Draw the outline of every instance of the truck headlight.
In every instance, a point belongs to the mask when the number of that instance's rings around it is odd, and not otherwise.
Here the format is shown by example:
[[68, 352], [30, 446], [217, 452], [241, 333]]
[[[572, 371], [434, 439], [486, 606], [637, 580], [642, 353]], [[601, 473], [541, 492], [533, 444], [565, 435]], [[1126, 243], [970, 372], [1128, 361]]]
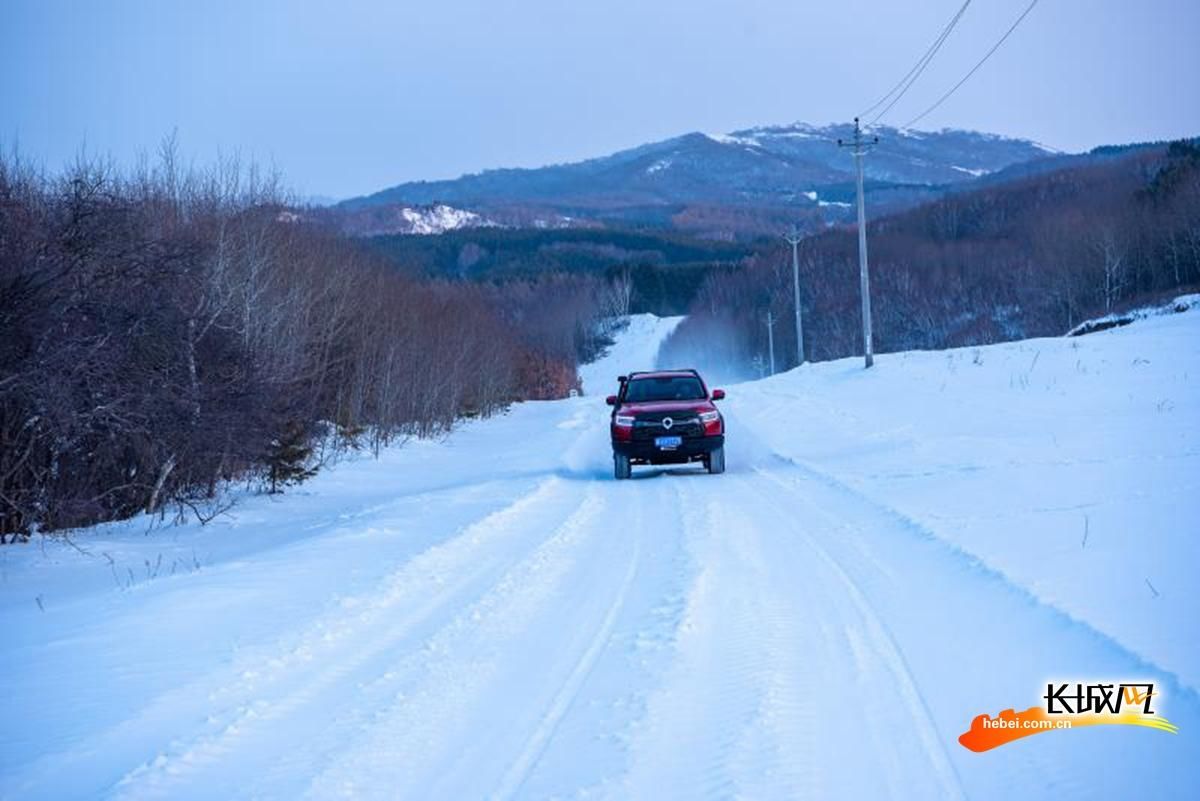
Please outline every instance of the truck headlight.
[[623, 427], [633, 427], [635, 419], [634, 416], [628, 415], [616, 415], [614, 421], [616, 426]]
[[719, 411], [713, 410], [700, 413], [699, 418], [701, 422], [705, 424], [715, 422], [720, 419]]

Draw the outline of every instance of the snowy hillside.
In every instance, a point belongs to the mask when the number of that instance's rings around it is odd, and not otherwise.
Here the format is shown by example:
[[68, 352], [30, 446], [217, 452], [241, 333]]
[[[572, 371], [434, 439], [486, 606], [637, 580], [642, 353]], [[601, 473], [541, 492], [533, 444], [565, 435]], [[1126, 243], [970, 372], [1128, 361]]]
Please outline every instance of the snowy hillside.
[[359, 209], [355, 214], [341, 215], [340, 223], [344, 230], [357, 236], [370, 236], [390, 234], [413, 235], [434, 235], [467, 228], [489, 228], [498, 226], [496, 222], [475, 212], [439, 203], [420, 205], [391, 205]]
[[399, 213], [408, 224], [407, 233], [418, 234], [438, 234], [465, 227], [479, 227], [491, 224], [479, 215], [469, 211], [458, 209], [442, 204], [436, 204], [428, 207], [402, 208]]
[[[619, 373], [652, 366], [657, 345], [678, 321], [637, 317], [605, 359], [583, 371], [584, 398], [520, 404], [503, 417], [466, 424], [443, 442], [418, 442], [344, 463], [282, 497], [251, 496], [209, 526], [148, 529], [144, 519], [77, 533], [72, 544], [50, 542], [0, 548], [0, 695], [3, 699], [0, 798], [706, 799], [1182, 798], [1200, 782], [1200, 644], [1193, 633], [1200, 603], [1194, 498], [1200, 497], [1200, 312], [1192, 309], [1089, 335], [945, 352], [883, 355], [869, 372], [856, 360], [820, 364], [728, 389], [728, 474], [637, 468], [634, 481], [612, 481], [603, 398]], [[977, 714], [1034, 705], [1049, 679], [1152, 679], [1178, 735], [1123, 725], [1045, 733], [978, 755], [956, 742]]]

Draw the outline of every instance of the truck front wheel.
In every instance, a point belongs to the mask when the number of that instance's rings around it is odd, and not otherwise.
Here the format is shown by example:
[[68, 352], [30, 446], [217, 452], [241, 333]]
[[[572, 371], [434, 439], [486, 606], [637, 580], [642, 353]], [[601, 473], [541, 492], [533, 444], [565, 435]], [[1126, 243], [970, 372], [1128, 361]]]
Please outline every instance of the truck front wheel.
[[724, 449], [722, 445], [711, 451], [706, 460], [706, 465], [710, 474], [719, 474], [725, 472], [725, 464]]
[[614, 475], [616, 480], [630, 479], [631, 475], [631, 464], [629, 456], [618, 453], [614, 453]]

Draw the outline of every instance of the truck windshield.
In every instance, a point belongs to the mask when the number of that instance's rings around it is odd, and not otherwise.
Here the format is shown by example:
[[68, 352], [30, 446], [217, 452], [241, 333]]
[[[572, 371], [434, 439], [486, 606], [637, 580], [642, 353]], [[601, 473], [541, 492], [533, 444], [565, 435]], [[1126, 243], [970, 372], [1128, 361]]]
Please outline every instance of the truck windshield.
[[624, 402], [639, 402], [706, 399], [706, 394], [703, 386], [698, 378], [690, 376], [667, 376], [663, 377], [648, 377], [631, 379], [626, 385]]

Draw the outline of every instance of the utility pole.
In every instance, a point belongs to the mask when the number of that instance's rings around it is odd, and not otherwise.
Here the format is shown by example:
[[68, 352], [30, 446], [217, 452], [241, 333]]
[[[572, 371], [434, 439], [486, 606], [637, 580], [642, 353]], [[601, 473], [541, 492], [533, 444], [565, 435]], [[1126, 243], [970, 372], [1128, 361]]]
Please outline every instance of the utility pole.
[[791, 244], [794, 288], [795, 327], [798, 358], [798, 365], [805, 364], [805, 356], [803, 336], [801, 303], [800, 298], [800, 289], [798, 263], [798, 243], [802, 240], [794, 223], [789, 233], [784, 236], [785, 240]]
[[837, 143], [839, 147], [850, 147], [856, 164], [857, 180], [857, 206], [860, 283], [865, 361], [865, 367], [870, 368], [873, 363], [873, 353], [866, 230], [865, 219], [863, 158], [873, 145], [878, 144], [878, 136], [874, 137], [869, 141], [864, 140], [858, 119], [856, 116], [853, 141], [848, 142], [838, 139]]
[[773, 328], [774, 322], [772, 313], [769, 308], [767, 311], [766, 322], [768, 333], [769, 357], [770, 375], [775, 375], [776, 369], [773, 336]]

